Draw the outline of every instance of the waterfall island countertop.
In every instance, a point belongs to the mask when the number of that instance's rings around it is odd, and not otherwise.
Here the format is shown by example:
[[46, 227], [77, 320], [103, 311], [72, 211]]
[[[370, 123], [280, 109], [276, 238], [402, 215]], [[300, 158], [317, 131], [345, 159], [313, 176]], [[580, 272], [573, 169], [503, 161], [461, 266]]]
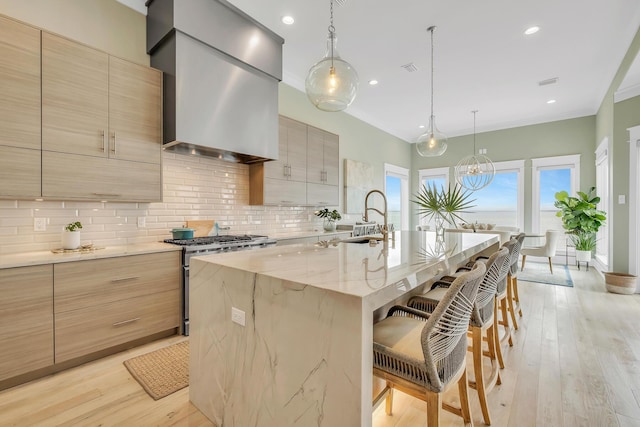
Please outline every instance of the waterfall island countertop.
[[499, 239], [497, 235], [471, 233], [446, 233], [444, 243], [436, 242], [434, 232], [404, 231], [395, 233], [395, 239], [373, 245], [367, 243], [329, 243], [327, 247], [305, 244], [210, 255], [192, 258], [190, 276], [190, 400], [217, 425], [241, 426], [245, 425], [266, 426], [280, 425], [371, 426], [372, 400], [372, 324], [383, 317], [390, 305], [406, 302], [411, 295], [426, 292], [433, 281], [451, 272], [477, 254], [498, 249]]

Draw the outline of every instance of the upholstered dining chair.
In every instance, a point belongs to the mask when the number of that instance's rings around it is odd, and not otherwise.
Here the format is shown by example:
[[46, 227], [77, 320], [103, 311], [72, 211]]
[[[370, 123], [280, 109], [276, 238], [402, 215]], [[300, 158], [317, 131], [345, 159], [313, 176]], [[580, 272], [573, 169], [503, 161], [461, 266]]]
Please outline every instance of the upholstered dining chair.
[[[473, 425], [470, 410], [467, 381], [466, 360], [467, 343], [466, 334], [478, 288], [486, 270], [484, 264], [478, 263], [472, 270], [461, 275], [453, 281], [443, 296], [439, 304], [431, 314], [404, 306], [395, 306], [390, 309], [387, 317], [373, 326], [373, 373], [386, 381], [386, 411], [389, 416], [392, 412], [393, 392], [395, 388], [427, 402], [427, 426], [434, 427], [439, 425], [442, 408], [462, 417], [466, 425]], [[442, 394], [457, 382], [460, 399], [460, 409], [447, 404], [443, 404]]]
[[553, 274], [552, 259], [556, 252], [556, 248], [560, 237], [564, 232], [556, 230], [547, 230], [545, 234], [545, 242], [543, 246], [529, 247], [523, 247], [520, 251], [522, 255], [522, 264], [521, 269], [524, 270], [526, 259], [527, 256], [546, 257], [548, 258], [549, 267], [552, 274]]
[[[495, 385], [501, 383], [496, 352], [496, 339], [494, 319], [495, 299], [498, 282], [505, 280], [508, 270], [504, 267], [509, 265], [509, 251], [505, 246], [491, 255], [488, 260], [477, 261], [485, 263], [486, 271], [479, 287], [469, 324], [469, 333], [472, 339], [471, 351], [473, 355], [474, 377], [475, 381], [469, 381], [469, 385], [477, 390], [485, 423], [490, 426], [491, 422], [487, 400], [487, 395]], [[412, 297], [407, 304], [409, 307], [428, 312], [433, 312], [444, 295], [450, 283], [438, 280], [430, 291], [422, 295]], [[491, 367], [489, 374], [485, 377], [483, 366], [483, 356], [488, 357]], [[469, 271], [467, 267], [462, 267], [456, 272], [457, 276], [464, 271]], [[486, 354], [483, 350], [483, 340], [486, 340], [488, 349]]]

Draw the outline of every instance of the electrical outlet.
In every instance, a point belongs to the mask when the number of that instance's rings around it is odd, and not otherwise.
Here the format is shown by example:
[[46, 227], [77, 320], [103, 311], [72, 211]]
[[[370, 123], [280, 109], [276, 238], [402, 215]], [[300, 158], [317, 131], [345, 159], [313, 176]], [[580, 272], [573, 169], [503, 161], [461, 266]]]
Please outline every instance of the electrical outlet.
[[34, 218], [34, 231], [46, 231], [47, 218]]
[[245, 312], [234, 307], [232, 307], [231, 316], [231, 320], [236, 323], [242, 326], [245, 326]]
[[138, 217], [137, 220], [137, 227], [140, 228], [145, 228], [146, 226], [146, 217]]

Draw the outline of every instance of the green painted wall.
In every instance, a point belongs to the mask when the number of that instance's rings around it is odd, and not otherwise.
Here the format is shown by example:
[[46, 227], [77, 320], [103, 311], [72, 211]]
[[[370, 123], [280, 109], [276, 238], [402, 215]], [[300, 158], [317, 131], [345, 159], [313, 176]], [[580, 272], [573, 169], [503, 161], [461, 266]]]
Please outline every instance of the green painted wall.
[[[486, 148], [488, 157], [494, 162], [525, 159], [525, 230], [529, 231], [531, 227], [531, 159], [574, 154], [581, 154], [580, 180], [582, 189], [587, 189], [595, 184], [595, 159], [593, 141], [595, 130], [595, 115], [579, 118], [545, 123], [476, 134], [476, 149]], [[422, 169], [456, 165], [460, 159], [473, 153], [473, 135], [468, 135], [448, 139], [448, 148], [443, 156], [434, 158], [421, 158], [412, 146], [412, 195], [418, 190], [418, 172]], [[417, 225], [417, 215], [414, 211], [412, 218]], [[450, 179], [453, 183], [453, 168], [450, 168]]]
[[617, 203], [617, 195], [629, 195], [629, 152], [627, 128], [640, 124], [640, 103], [638, 97], [614, 104], [614, 94], [623, 80], [636, 56], [640, 53], [640, 28], [635, 36], [610, 85], [596, 116], [596, 127], [594, 148], [605, 138], [609, 138], [610, 144], [612, 192], [612, 210], [608, 216], [612, 243], [611, 266], [614, 271], [627, 272], [629, 268], [628, 258], [629, 238], [629, 211], [628, 204], [621, 205]]
[[[411, 167], [411, 146], [404, 141], [347, 114], [342, 112], [329, 113], [316, 109], [309, 101], [305, 93], [283, 83], [279, 84], [279, 114], [306, 123], [339, 135], [340, 139], [340, 188], [344, 189], [344, 159], [349, 159], [371, 164], [374, 171], [374, 181], [371, 188], [383, 190], [384, 186], [384, 162], [408, 169]], [[341, 193], [340, 202], [340, 210], [344, 213], [344, 200], [343, 193]]]

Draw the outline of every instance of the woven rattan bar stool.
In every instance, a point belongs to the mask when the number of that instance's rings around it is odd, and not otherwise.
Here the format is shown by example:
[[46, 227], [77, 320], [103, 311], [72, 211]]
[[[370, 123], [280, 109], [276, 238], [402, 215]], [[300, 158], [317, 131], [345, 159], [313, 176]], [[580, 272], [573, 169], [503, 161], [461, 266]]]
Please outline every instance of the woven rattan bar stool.
[[[467, 330], [478, 288], [486, 270], [485, 266], [479, 263], [473, 270], [461, 275], [453, 281], [435, 310], [430, 314], [403, 306], [394, 306], [389, 310], [388, 317], [375, 324], [373, 330], [373, 373], [386, 381], [386, 411], [389, 416], [392, 412], [393, 390], [395, 388], [427, 402], [427, 426], [434, 427], [439, 426], [441, 409], [447, 410], [462, 417], [466, 425], [473, 425], [470, 410], [468, 391], [466, 365]], [[441, 394], [457, 382], [460, 399], [460, 409], [443, 403]]]
[[521, 233], [514, 238], [517, 242], [510, 255], [511, 265], [507, 280], [507, 294], [508, 306], [514, 328], [514, 329], [518, 330], [518, 322], [516, 316], [516, 311], [522, 318], [522, 313], [520, 301], [519, 299], [517, 275], [519, 270], [518, 265], [520, 250], [522, 249], [525, 233]]
[[[490, 425], [491, 421], [488, 406], [487, 395], [495, 385], [501, 383], [499, 368], [496, 352], [496, 339], [494, 317], [496, 291], [498, 282], [503, 281], [506, 277], [510, 260], [508, 248], [504, 247], [491, 255], [487, 261], [478, 261], [486, 264], [486, 271], [479, 288], [470, 320], [468, 333], [472, 339], [472, 345], [467, 349], [472, 351], [473, 356], [474, 374], [475, 381], [469, 381], [469, 385], [477, 390], [485, 424]], [[411, 297], [407, 306], [431, 313], [436, 308], [449, 284], [445, 282], [436, 282], [436, 287], [423, 295]], [[486, 377], [483, 367], [483, 357], [487, 357], [492, 365], [490, 371]], [[487, 342], [487, 351], [483, 351], [483, 341]], [[460, 274], [461, 270], [466, 270], [465, 266], [456, 273]]]

